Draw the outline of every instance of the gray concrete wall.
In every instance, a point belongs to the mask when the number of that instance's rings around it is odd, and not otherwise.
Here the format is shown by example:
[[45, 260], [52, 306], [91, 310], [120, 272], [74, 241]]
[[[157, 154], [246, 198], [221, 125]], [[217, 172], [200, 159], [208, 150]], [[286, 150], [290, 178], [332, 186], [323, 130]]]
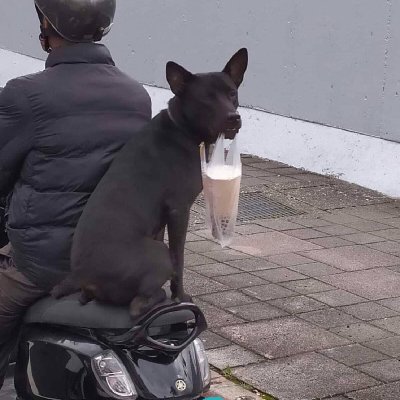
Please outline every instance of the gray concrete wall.
[[[196, 71], [221, 69], [232, 53], [244, 45], [250, 50], [250, 67], [241, 95], [242, 104], [264, 109], [269, 112], [315, 122], [400, 142], [400, 1], [390, 0], [167, 0], [118, 0], [118, 12], [114, 28], [107, 41], [119, 65], [142, 82], [165, 87], [164, 68], [166, 61], [173, 59]], [[1, 1], [0, 12], [2, 20], [10, 22], [0, 24], [0, 47], [38, 57], [43, 57], [37, 42], [37, 23], [31, 0], [18, 0], [14, 2]]]

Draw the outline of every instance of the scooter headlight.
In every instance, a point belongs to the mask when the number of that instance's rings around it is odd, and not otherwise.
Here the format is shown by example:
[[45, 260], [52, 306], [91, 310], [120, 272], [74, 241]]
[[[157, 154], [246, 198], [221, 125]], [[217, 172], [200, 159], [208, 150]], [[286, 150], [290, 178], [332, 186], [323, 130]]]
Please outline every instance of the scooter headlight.
[[197, 339], [193, 342], [196, 353], [198, 361], [200, 366], [201, 374], [203, 381], [204, 388], [206, 388], [210, 385], [211, 381], [211, 376], [209, 364], [204, 346], [201, 340]]
[[121, 361], [113, 351], [107, 351], [92, 358], [92, 368], [97, 379], [102, 389], [106, 391], [106, 393], [115, 398], [133, 399], [134, 400], [138, 397], [135, 387], [130, 378], [130, 377]]

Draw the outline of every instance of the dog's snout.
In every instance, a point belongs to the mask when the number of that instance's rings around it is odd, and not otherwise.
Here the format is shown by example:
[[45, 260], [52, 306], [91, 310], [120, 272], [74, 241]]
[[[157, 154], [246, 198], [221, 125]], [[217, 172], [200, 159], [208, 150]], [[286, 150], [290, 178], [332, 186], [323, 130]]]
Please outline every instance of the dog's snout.
[[236, 113], [230, 113], [228, 116], [228, 121], [231, 123], [235, 123], [241, 121], [241, 118], [240, 114]]

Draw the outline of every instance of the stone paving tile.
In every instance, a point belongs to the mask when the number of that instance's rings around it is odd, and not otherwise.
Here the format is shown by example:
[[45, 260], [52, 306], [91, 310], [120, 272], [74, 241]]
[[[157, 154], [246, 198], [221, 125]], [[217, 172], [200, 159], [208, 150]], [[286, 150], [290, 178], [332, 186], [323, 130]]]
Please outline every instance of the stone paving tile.
[[274, 175], [276, 176], [271, 176], [266, 178], [267, 182], [269, 183], [281, 185], [285, 185], [283, 186], [289, 185], [288, 187], [292, 188], [292, 184], [294, 184], [296, 188], [297, 186], [298, 188], [299, 183], [297, 179], [291, 177], [285, 176], [280, 176]]
[[352, 245], [353, 243], [339, 237], [333, 236], [334, 237], [329, 237], [314, 239], [310, 240], [310, 242], [325, 248], [332, 248], [345, 246]]
[[292, 167], [282, 167], [278, 168], [275, 168], [270, 170], [270, 172], [275, 174], [282, 175], [304, 175], [304, 170], [297, 169]]
[[363, 346], [359, 344], [352, 344], [350, 345], [343, 346], [322, 350], [318, 352], [328, 357], [344, 364], [348, 366], [352, 366], [383, 360], [388, 357], [376, 351]]
[[256, 169], [250, 169], [242, 172], [244, 176], [254, 177], [258, 177], [265, 178], [269, 177], [274, 176], [274, 174], [266, 170]]
[[241, 345], [269, 359], [284, 357], [300, 353], [334, 347], [347, 344], [350, 344], [347, 340], [321, 328], [314, 326], [303, 320], [292, 316], [238, 325], [222, 327], [218, 332], [223, 336], [239, 345]]
[[[255, 186], [264, 185], [270, 181], [268, 181], [259, 177], [248, 177], [244, 176], [243, 178], [242, 176], [242, 180], [241, 184], [248, 187]], [[274, 178], [272, 175], [272, 179]]]
[[[268, 256], [272, 255], [292, 252], [312, 250], [315, 249], [319, 249], [320, 247], [304, 240], [298, 239], [283, 233], [274, 231], [260, 234], [255, 234], [248, 237], [243, 236], [235, 239], [233, 244], [230, 247], [236, 250], [241, 251], [244, 253], [256, 256]], [[202, 242], [193, 242], [196, 244]]]
[[[291, 189], [308, 188], [313, 188], [316, 186], [326, 186], [330, 185], [330, 182], [326, 180], [322, 179], [318, 181], [317, 180], [311, 181], [302, 180], [296, 179], [296, 176], [292, 175], [287, 176], [295, 179], [295, 181], [293, 182], [275, 182], [275, 184], [268, 184], [268, 188], [269, 187], [279, 192], [284, 192]], [[305, 204], [307, 203], [302, 203]]]
[[311, 263], [315, 261], [311, 259], [294, 253], [286, 253], [288, 254], [284, 254], [267, 257], [269, 261], [283, 267], [291, 267], [297, 265]]
[[335, 289], [335, 287], [315, 279], [309, 278], [310, 279], [296, 280], [298, 281], [284, 282], [280, 284], [288, 289], [292, 290], [301, 294], [309, 294], [321, 292]]
[[291, 290], [275, 284], [269, 284], [265, 285], [257, 286], [254, 287], [243, 289], [243, 292], [259, 300], [264, 301], [287, 297], [296, 295], [296, 293]]
[[227, 291], [200, 296], [200, 299], [221, 308], [226, 308], [235, 306], [249, 304], [257, 302], [254, 298], [250, 297], [239, 291], [231, 290]]
[[365, 221], [365, 220], [361, 218], [347, 214], [344, 213], [337, 210], [334, 210], [330, 213], [325, 213], [322, 218], [331, 224], [335, 224], [346, 225], [350, 223], [366, 222]]
[[374, 302], [366, 302], [358, 304], [350, 305], [339, 308], [347, 313], [352, 315], [359, 319], [366, 321], [369, 321], [381, 318], [386, 318], [395, 316], [399, 315], [399, 313], [386, 307]]
[[290, 218], [290, 221], [309, 228], [317, 228], [319, 227], [332, 225], [333, 223], [330, 222], [318, 217], [314, 218], [306, 217], [300, 217], [302, 216], [298, 217]]
[[256, 223], [261, 226], [275, 230], [280, 231], [285, 231], [290, 230], [299, 229], [303, 228], [303, 226], [286, 220], [280, 219], [266, 219], [264, 220], [256, 220]]
[[[289, 166], [283, 163], [273, 160], [267, 160], [251, 156], [250, 159], [251, 160], [247, 165], [251, 167], [254, 167], [260, 169], [265, 169], [282, 168], [280, 167], [286, 168], [290, 168]], [[242, 163], [243, 161], [243, 155], [242, 157]]]
[[394, 317], [389, 317], [378, 320], [375, 320], [371, 322], [374, 325], [381, 328], [400, 335], [400, 316], [396, 316]]
[[390, 218], [394, 215], [393, 214], [377, 209], [379, 208], [373, 207], [353, 207], [343, 210], [343, 214], [344, 213], [355, 216], [360, 217], [360, 218], [379, 222], [386, 218]]
[[253, 258], [249, 259], [239, 260], [228, 261], [227, 264], [246, 272], [250, 272], [255, 271], [269, 269], [278, 268], [279, 266], [265, 259], [259, 258]]
[[224, 262], [241, 259], [250, 258], [250, 256], [232, 249], [223, 249], [225, 250], [214, 251], [203, 253], [203, 255], [216, 261], [220, 262]]
[[292, 266], [289, 268], [295, 271], [311, 277], [316, 277], [335, 274], [344, 272], [341, 270], [323, 263], [318, 262], [315, 262], [311, 263]]
[[239, 273], [242, 271], [238, 269], [222, 263], [216, 263], [214, 264], [210, 264], [200, 265], [192, 267], [190, 267], [190, 270], [207, 277], [215, 277], [223, 275], [228, 275], [232, 274]]
[[211, 251], [215, 251], [221, 249], [221, 246], [217, 243], [213, 242], [209, 240], [204, 240], [202, 241], [198, 241], [186, 243], [186, 249], [198, 253], [203, 253]]
[[301, 279], [305, 279], [308, 277], [296, 272], [291, 270], [287, 268], [279, 268], [254, 272], [253, 273], [259, 277], [273, 283], [283, 282], [297, 280]]
[[299, 317], [307, 321], [320, 326], [327, 329], [332, 328], [351, 325], [359, 321], [350, 315], [335, 309], [324, 309], [322, 310], [314, 311], [300, 314]]
[[201, 339], [204, 345], [207, 350], [210, 349], [218, 348], [230, 345], [231, 343], [230, 341], [223, 337], [214, 333], [213, 331], [207, 330], [200, 335], [200, 339]]
[[320, 279], [327, 283], [365, 298], [372, 300], [378, 300], [398, 296], [400, 292], [400, 274], [392, 271], [386, 268], [377, 268], [368, 270], [349, 272], [333, 275], [320, 277]]
[[289, 314], [284, 311], [267, 303], [260, 303], [254, 303], [252, 304], [233, 307], [228, 308], [228, 311], [244, 319], [252, 322], [256, 321], [276, 318], [286, 316]]
[[361, 245], [355, 245], [353, 246], [349, 246], [305, 252], [304, 255], [317, 261], [323, 262], [329, 265], [336, 267], [345, 271], [352, 271], [381, 266], [389, 266], [398, 265], [400, 262], [400, 258], [374, 250], [369, 247]]
[[253, 234], [266, 232], [268, 230], [264, 227], [259, 225], [253, 224], [243, 224], [245, 225], [236, 226], [235, 231], [237, 233], [243, 235], [249, 235]]
[[365, 299], [343, 290], [339, 289], [320, 293], [310, 294], [309, 296], [323, 303], [325, 303], [332, 307], [336, 307], [354, 304], [359, 303], [366, 300]]
[[399, 244], [398, 242], [391, 241], [387, 241], [383, 242], [370, 244], [367, 246], [376, 250], [388, 253], [398, 253], [400, 248]]
[[[211, 233], [209, 229], [205, 228], [207, 229], [196, 230], [195, 233], [197, 235], [203, 238], [203, 242], [205, 240], [209, 240], [213, 241], [214, 240]], [[221, 251], [221, 248], [220, 249]]]
[[256, 365], [234, 369], [235, 376], [282, 400], [306, 400], [324, 398], [328, 396], [360, 389], [375, 385], [377, 381], [366, 375], [326, 357], [320, 354], [310, 353], [284, 359], [276, 360]]
[[217, 282], [213, 281], [198, 274], [194, 272], [189, 270], [184, 270], [184, 283], [186, 291], [192, 296], [196, 296], [209, 293], [218, 292], [229, 288]]
[[309, 182], [313, 181], [318, 183], [325, 182], [329, 184], [336, 182], [330, 177], [318, 174], [307, 172], [305, 172], [300, 174], [297, 173], [295, 177], [296, 179], [301, 180], [308, 182]]
[[396, 241], [400, 241], [400, 229], [388, 229], [386, 230], [382, 230], [374, 232], [374, 234], [383, 238], [390, 240]]
[[386, 307], [398, 312], [400, 312], [400, 297], [395, 298], [380, 300], [379, 303]]
[[362, 232], [372, 232], [390, 228], [390, 226], [383, 224], [379, 222], [373, 221], [363, 220], [361, 220], [356, 222], [354, 221], [344, 222], [344, 225]]
[[354, 393], [346, 394], [350, 399], [357, 400], [398, 400], [400, 391], [400, 382], [395, 382], [393, 383], [387, 384], [380, 386], [358, 391]]
[[394, 336], [394, 334], [383, 330], [371, 325], [372, 324], [361, 322], [363, 323], [358, 323], [330, 329], [330, 331], [339, 335], [355, 342], [362, 343], [362, 342], [371, 341], [377, 340]]
[[261, 278], [248, 273], [241, 273], [237, 274], [234, 274], [226, 276], [220, 276], [213, 278], [218, 282], [223, 284], [231, 288], [237, 289], [256, 286], [257, 286], [269, 283]]
[[387, 268], [392, 271], [398, 273], [400, 273], [400, 265], [397, 266], [389, 267], [387, 267]]
[[220, 370], [230, 367], [244, 366], [250, 364], [258, 362], [265, 360], [264, 358], [239, 346], [235, 345], [230, 345], [232, 346], [228, 346], [216, 349], [208, 350], [207, 354], [210, 364]]
[[327, 210], [353, 206], [358, 205], [365, 205], [370, 204], [373, 200], [375, 203], [387, 201], [384, 195], [353, 185], [339, 183], [328, 187], [320, 186], [302, 189], [286, 190], [287, 194], [301, 201], [323, 210]]
[[306, 296], [293, 296], [295, 297], [290, 297], [273, 300], [269, 301], [268, 303], [279, 308], [284, 310], [290, 313], [295, 314], [319, 310], [327, 308], [327, 305], [319, 302]]
[[200, 307], [206, 318], [208, 325], [209, 329], [214, 330], [214, 328], [218, 328], [224, 326], [232, 325], [246, 322], [240, 318], [222, 310], [214, 306], [199, 299], [195, 299], [195, 303]]
[[208, 264], [215, 263], [215, 260], [214, 260], [203, 255], [197, 254], [190, 254], [185, 256], [185, 266], [188, 267], [192, 266]]
[[[204, 239], [203, 238], [191, 232], [188, 232], [186, 236], [186, 242], [200, 241]], [[167, 236], [167, 233], [166, 234]]]
[[301, 228], [303, 229], [298, 229], [292, 230], [287, 233], [291, 236], [293, 236], [300, 239], [306, 240], [325, 237], [330, 235], [327, 234], [311, 228]]
[[364, 343], [366, 347], [367, 346], [382, 353], [392, 357], [400, 357], [400, 336], [393, 336], [395, 337], [391, 337], [383, 339], [372, 341], [371, 341]]
[[367, 244], [380, 242], [385, 241], [385, 239], [381, 237], [369, 233], [365, 233], [364, 232], [360, 233], [357, 233], [348, 235], [344, 235], [341, 237], [347, 241], [353, 242], [357, 244]]
[[397, 228], [400, 228], [400, 218], [393, 218], [387, 221], [387, 223], [388, 225], [393, 226]]
[[375, 206], [375, 209], [379, 211], [382, 211], [388, 213], [393, 217], [400, 217], [400, 205], [398, 200], [396, 201], [391, 201], [384, 204], [379, 204]]
[[325, 226], [317, 228], [320, 231], [324, 233], [328, 234], [332, 236], [346, 235], [347, 234], [357, 233], [359, 232], [355, 229], [342, 225], [331, 225], [329, 226]]
[[387, 360], [377, 361], [373, 362], [362, 365], [357, 366], [357, 370], [365, 373], [380, 381], [388, 383], [389, 382], [400, 381], [400, 361], [395, 359], [385, 359]]

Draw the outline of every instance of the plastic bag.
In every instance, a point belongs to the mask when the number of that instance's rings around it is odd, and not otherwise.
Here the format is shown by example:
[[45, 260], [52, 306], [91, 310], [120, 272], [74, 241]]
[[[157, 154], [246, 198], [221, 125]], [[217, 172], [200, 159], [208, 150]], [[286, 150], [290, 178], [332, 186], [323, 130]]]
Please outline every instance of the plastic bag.
[[204, 144], [201, 148], [202, 173], [203, 181], [203, 190], [206, 207], [206, 219], [207, 225], [211, 230], [212, 236], [224, 247], [230, 244], [233, 238], [238, 212], [238, 208], [242, 171], [242, 167], [240, 154], [236, 137], [232, 142], [226, 157], [225, 156], [224, 135], [220, 135], [216, 143], [209, 164], [206, 160]]

